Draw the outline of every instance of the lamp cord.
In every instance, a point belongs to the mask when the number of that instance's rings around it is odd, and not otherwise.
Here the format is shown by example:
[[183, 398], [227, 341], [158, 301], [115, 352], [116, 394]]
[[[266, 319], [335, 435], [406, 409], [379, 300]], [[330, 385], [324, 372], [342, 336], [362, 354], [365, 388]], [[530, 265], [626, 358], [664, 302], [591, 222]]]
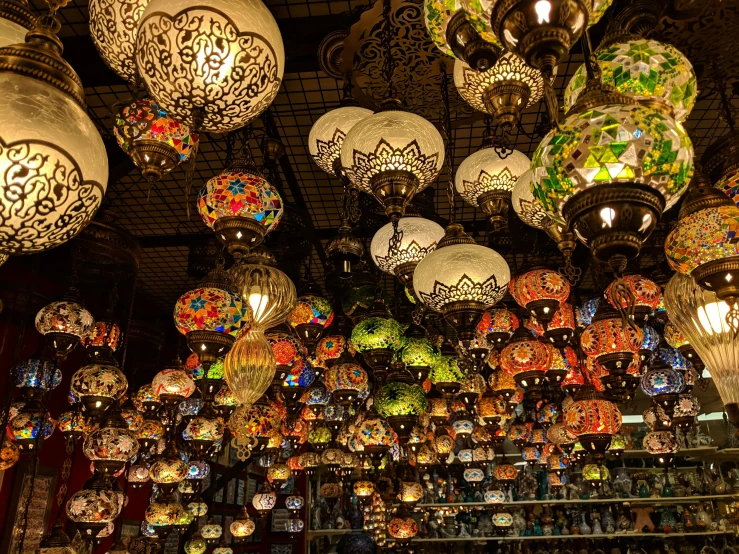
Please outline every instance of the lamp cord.
[[396, 90], [393, 82], [393, 78], [395, 67], [395, 62], [392, 50], [392, 32], [391, 9], [391, 0], [383, 0], [383, 30], [381, 40], [384, 53], [384, 64], [383, 71], [387, 86], [386, 98], [394, 98], [396, 95]]
[[445, 144], [445, 158], [444, 163], [448, 172], [448, 181], [447, 192], [450, 209], [450, 214], [449, 223], [455, 223], [456, 219], [456, 212], [454, 182], [453, 159], [454, 144], [451, 126], [451, 114], [449, 94], [449, 77], [444, 59], [440, 61], [441, 81], [441, 96], [444, 109], [441, 125], [446, 139]]

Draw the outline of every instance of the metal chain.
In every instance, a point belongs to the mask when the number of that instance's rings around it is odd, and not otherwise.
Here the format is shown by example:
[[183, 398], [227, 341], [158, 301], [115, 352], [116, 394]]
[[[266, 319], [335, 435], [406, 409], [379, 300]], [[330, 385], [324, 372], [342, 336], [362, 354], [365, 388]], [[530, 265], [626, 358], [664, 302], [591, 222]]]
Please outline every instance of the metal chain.
[[444, 163], [447, 169], [449, 178], [447, 190], [450, 212], [449, 222], [454, 223], [456, 219], [455, 193], [454, 184], [453, 161], [454, 142], [452, 137], [450, 104], [449, 95], [449, 78], [445, 62], [440, 60], [441, 82], [441, 96], [444, 109], [442, 121], [442, 129], [446, 137], [445, 150], [445, 158]]
[[236, 131], [231, 131], [225, 136], [226, 150], [225, 166], [226, 168], [230, 167], [233, 162], [233, 154], [235, 146], [236, 138]]
[[383, 75], [387, 84], [387, 97], [392, 98], [396, 96], [396, 92], [393, 81], [393, 77], [395, 68], [395, 62], [392, 51], [392, 32], [391, 9], [391, 0], [383, 0], [383, 22], [384, 26], [381, 39], [384, 55], [384, 60]]

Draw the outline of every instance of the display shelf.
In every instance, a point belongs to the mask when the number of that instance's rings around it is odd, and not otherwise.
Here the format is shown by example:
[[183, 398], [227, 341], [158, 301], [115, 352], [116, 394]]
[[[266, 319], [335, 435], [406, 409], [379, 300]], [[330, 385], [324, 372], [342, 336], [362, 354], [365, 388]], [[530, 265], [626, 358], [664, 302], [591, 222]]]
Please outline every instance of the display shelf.
[[[676, 458], [689, 458], [698, 459], [715, 454], [719, 447], [711, 446], [706, 446], [704, 447], [689, 448], [679, 450], [675, 455]], [[647, 451], [642, 449], [636, 450], [624, 450], [621, 456], [625, 459], [655, 458], [655, 456]], [[733, 449], [738, 451], [739, 455], [739, 449]]]
[[308, 540], [312, 539], [317, 538], [324, 536], [330, 536], [346, 534], [355, 530], [351, 529], [326, 529], [324, 530], [308, 530], [306, 533]]
[[411, 541], [412, 543], [433, 542], [485, 542], [541, 540], [597, 539], [650, 538], [658, 539], [703, 536], [716, 535], [730, 535], [735, 534], [735, 531], [725, 530], [727, 531], [709, 531], [674, 533], [633, 533], [593, 534], [585, 535], [575, 534], [571, 535], [529, 536], [505, 536], [499, 537], [495, 536], [475, 537], [431, 538], [418, 538]]
[[441, 503], [419, 503], [415, 507], [423, 508], [466, 507], [511, 507], [533, 505], [567, 505], [590, 504], [618, 503], [621, 504], [661, 504], [665, 503], [686, 504], [703, 501], [739, 499], [739, 494], [733, 494], [689, 496], [687, 497], [654, 497], [642, 498], [638, 497], [626, 498], [603, 498], [568, 500], [527, 500], [508, 502], [497, 504], [489, 504], [485, 502]]

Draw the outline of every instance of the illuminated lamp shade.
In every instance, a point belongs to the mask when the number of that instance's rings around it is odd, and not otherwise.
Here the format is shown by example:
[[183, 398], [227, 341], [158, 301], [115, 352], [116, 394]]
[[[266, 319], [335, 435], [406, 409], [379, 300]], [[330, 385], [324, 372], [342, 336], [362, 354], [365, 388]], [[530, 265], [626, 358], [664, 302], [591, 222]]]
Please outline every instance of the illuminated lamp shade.
[[520, 306], [525, 308], [538, 321], [544, 324], [548, 323], [553, 319], [561, 304], [566, 301], [570, 293], [570, 286], [568, 280], [559, 272], [547, 269], [534, 269], [514, 278], [509, 285], [509, 290], [514, 299]]
[[689, 364], [685, 357], [677, 350], [668, 345], [666, 346], [663, 345], [656, 350], [656, 354], [663, 362], [667, 364], [673, 369], [682, 373], [684, 376], [689, 367]]
[[319, 496], [325, 500], [331, 510], [332, 510], [343, 493], [343, 489], [340, 483], [332, 482], [327, 482], [322, 484], [319, 490]]
[[694, 396], [690, 394], [681, 394], [673, 409], [673, 416], [671, 419], [680, 430], [687, 432], [693, 425], [696, 417], [700, 414], [701, 408], [699, 400]]
[[198, 134], [193, 132], [186, 126], [170, 118], [152, 99], [143, 99], [126, 106], [116, 113], [115, 123], [113, 133], [121, 149], [129, 155], [134, 163], [149, 182], [157, 181], [191, 156], [198, 144]]
[[476, 328], [484, 311], [501, 300], [505, 293], [510, 277], [510, 270], [504, 258], [494, 250], [477, 244], [464, 231], [460, 224], [450, 224], [447, 228], [444, 237], [435, 251], [424, 258], [417, 266], [413, 276], [414, 288], [419, 299], [428, 307], [441, 313], [455, 327], [461, 341], [466, 344], [474, 338]]
[[532, 337], [526, 329], [521, 327], [514, 335], [510, 342], [501, 352], [500, 363], [503, 370], [514, 378], [517, 385], [526, 389], [539, 387], [543, 385], [546, 371], [551, 367], [552, 353], [548, 345]]
[[377, 464], [383, 456], [393, 444], [397, 443], [398, 438], [394, 430], [383, 420], [379, 418], [367, 418], [357, 428], [355, 433], [358, 440], [364, 448], [364, 452]]
[[352, 331], [351, 338], [351, 346], [363, 355], [366, 361], [376, 372], [386, 370], [394, 356], [395, 352], [403, 346], [405, 326], [390, 318], [368, 317], [356, 325]]
[[284, 321], [295, 305], [297, 298], [295, 286], [288, 276], [278, 269], [269, 266], [258, 264], [237, 264], [230, 269], [231, 276], [251, 316], [252, 325], [264, 329], [272, 327]]
[[610, 473], [608, 469], [604, 465], [594, 464], [587, 464], [582, 468], [583, 480], [592, 484], [603, 482], [608, 480]]
[[278, 371], [275, 375], [275, 379], [284, 380], [292, 368], [303, 359], [306, 352], [303, 346], [293, 334], [280, 331], [272, 331], [264, 334], [273, 352]]
[[165, 431], [161, 422], [157, 420], [145, 419], [142, 424], [136, 432], [136, 436], [141, 448], [148, 451], [154, 446], [158, 444], [159, 440], [164, 437]]
[[149, 470], [146, 464], [142, 463], [139, 464], [131, 465], [126, 475], [126, 479], [129, 485], [135, 490], [144, 486], [150, 479]]
[[67, 501], [65, 509], [69, 519], [78, 524], [78, 528], [83, 536], [89, 538], [95, 537], [99, 531], [105, 528], [107, 524], [115, 520], [119, 514], [122, 507], [122, 497], [121, 493], [114, 491], [106, 479], [99, 475], [94, 475], [84, 484], [82, 489], [73, 494]]
[[365, 119], [374, 113], [370, 110], [356, 106], [343, 106], [325, 113], [312, 126], [308, 140], [309, 150], [311, 155], [318, 166], [329, 174], [340, 177], [344, 174], [341, 165], [341, 149], [347, 134], [355, 124]]
[[641, 389], [648, 396], [652, 398], [655, 403], [663, 408], [668, 415], [671, 415], [674, 406], [685, 387], [684, 377], [681, 372], [674, 369], [660, 360], [647, 370], [641, 379]]
[[199, 193], [197, 203], [199, 213], [204, 223], [211, 228], [230, 253], [239, 256], [247, 254], [249, 250], [261, 244], [265, 236], [277, 227], [284, 210], [283, 202], [276, 188], [265, 179], [254, 164], [253, 159], [241, 155], [227, 168], [218, 175], [210, 179]]
[[32, 13], [26, 0], [6, 0], [1, 4], [0, 21], [0, 48], [24, 42], [26, 33], [33, 27], [34, 19], [34, 14]]
[[239, 540], [243, 540], [252, 535], [256, 528], [254, 521], [249, 516], [245, 505], [239, 514], [236, 518], [230, 525], [229, 529], [233, 537]]
[[[723, 193], [700, 180], [696, 179], [696, 184], [692, 186], [680, 210], [678, 222], [665, 240], [665, 251], [667, 260], [671, 267], [681, 273], [692, 276], [700, 286], [715, 293], [719, 300], [727, 302], [729, 306], [733, 306], [739, 294], [737, 283], [739, 260], [739, 246], [734, 239], [739, 222], [739, 208], [730, 201]], [[735, 326], [736, 314], [734, 309], [729, 312]], [[694, 345], [689, 333], [685, 333], [689, 340]], [[680, 329], [681, 322], [673, 321]]]
[[643, 341], [643, 332], [638, 327], [624, 326], [620, 315], [614, 310], [605, 308], [602, 303], [591, 324], [585, 329], [580, 338], [580, 343], [583, 353], [604, 367], [613, 375], [623, 375], [640, 349]]
[[282, 463], [278, 463], [271, 466], [267, 469], [267, 479], [270, 483], [275, 485], [280, 486], [288, 480], [292, 473], [290, 469], [286, 464]]
[[253, 496], [252, 503], [253, 507], [262, 514], [266, 514], [275, 507], [277, 498], [275, 493], [271, 490], [269, 486], [265, 483], [261, 489]]
[[656, 430], [648, 432], [644, 437], [642, 445], [646, 451], [653, 455], [675, 454], [679, 449], [679, 442], [674, 432], [669, 430]]
[[601, 297], [595, 297], [584, 302], [582, 306], [576, 308], [576, 317], [578, 326], [584, 328], [591, 324], [594, 316], [601, 301]]
[[95, 416], [104, 411], [126, 392], [128, 385], [125, 375], [114, 365], [92, 364], [80, 368], [72, 377], [70, 389], [82, 403], [85, 409]]
[[680, 124], [658, 111], [641, 106], [624, 97], [622, 104], [608, 104], [568, 114], [558, 130], [553, 130], [543, 139], [533, 157], [532, 169], [535, 173], [531, 191], [552, 218], [566, 223], [599, 260], [620, 266], [624, 260], [634, 258], [659, 221], [663, 211], [673, 205], [685, 191], [693, 173], [693, 148], [687, 133]]
[[496, 489], [485, 491], [484, 496], [484, 501], [488, 504], [501, 504], [505, 502], [505, 494], [502, 490]]
[[513, 208], [519, 219], [529, 226], [538, 229], [545, 230], [552, 224], [552, 220], [546, 212], [540, 202], [536, 200], [532, 192], [533, 172], [528, 168], [518, 179], [512, 190], [511, 201]]
[[272, 381], [276, 370], [275, 358], [272, 348], [260, 329], [252, 329], [238, 339], [224, 359], [224, 377], [230, 389], [242, 405], [251, 406], [265, 393]]
[[39, 389], [45, 391], [49, 391], [55, 389], [61, 381], [62, 377], [61, 371], [53, 361], [36, 358], [30, 358], [20, 362], [15, 367], [15, 375], [16, 373], [15, 385], [17, 388], [34, 389]]
[[660, 339], [658, 332], [652, 327], [646, 324], [642, 326], [643, 337], [642, 344], [639, 351], [639, 357], [642, 362], [650, 361], [657, 349]]
[[386, 418], [388, 422], [402, 440], [407, 440], [417, 421], [419, 416], [427, 410], [427, 402], [425, 392], [421, 386], [400, 381], [389, 381], [382, 386], [374, 399], [374, 406], [380, 416]]
[[207, 551], [208, 547], [206, 542], [200, 534], [195, 534], [190, 540], [186, 541], [184, 546], [184, 550], [186, 554], [203, 554]]
[[418, 523], [412, 517], [408, 516], [409, 517], [394, 517], [389, 521], [387, 526], [388, 534], [398, 542], [403, 543], [409, 541], [418, 534], [419, 528]]
[[[194, 1], [176, 3], [169, 0], [151, 0], [142, 14], [136, 39], [136, 61], [146, 88], [172, 117], [202, 131], [223, 133], [243, 127], [266, 109], [274, 99], [281, 84], [284, 67], [284, 49], [279, 29], [268, 8], [258, 0], [240, 0], [232, 4], [222, 0], [205, 6]], [[218, 45], [217, 56], [191, 57], [197, 51], [203, 39]], [[209, 21], [209, 27], [194, 35], [184, 30], [203, 20]], [[244, 72], [250, 75], [250, 79], [244, 79]]]
[[476, 410], [476, 403], [486, 389], [487, 385], [484, 377], [479, 372], [470, 372], [462, 382], [459, 392], [457, 395], [457, 400], [461, 401], [465, 409], [469, 413], [474, 414]]
[[432, 365], [437, 361], [441, 354], [439, 349], [427, 339], [410, 337], [405, 340], [405, 343], [398, 353], [398, 357], [413, 374], [418, 383], [422, 383], [427, 379]]
[[[88, 459], [92, 461], [96, 470], [104, 474], [112, 474], [121, 470], [129, 460], [133, 458], [140, 449], [134, 432], [126, 428], [117, 427], [113, 417], [108, 421], [104, 421], [101, 427], [91, 432], [85, 439], [83, 445], [83, 452]], [[119, 425], [125, 427], [125, 423], [118, 416]]]
[[567, 431], [576, 436], [583, 447], [597, 459], [601, 460], [610, 444], [612, 435], [618, 433], [621, 427], [622, 418], [621, 413], [615, 403], [608, 400], [592, 386], [585, 386], [578, 393], [573, 403], [568, 406], [564, 413], [564, 420]]
[[612, 436], [611, 443], [607, 451], [608, 454], [616, 458], [622, 457], [624, 451], [626, 448], [626, 441], [624, 435], [619, 433]]
[[375, 196], [384, 207], [387, 215], [393, 220], [403, 216], [405, 207], [412, 197], [432, 183], [438, 174], [444, 162], [444, 142], [437, 128], [424, 118], [408, 112], [396, 110], [387, 110], [373, 114], [354, 125], [347, 134], [341, 149], [341, 163], [349, 179], [358, 189]]
[[483, 143], [481, 149], [464, 159], [455, 173], [455, 186], [457, 191], [467, 203], [475, 207], [479, 207], [488, 217], [494, 229], [499, 229], [507, 226], [508, 210], [511, 200], [511, 192], [518, 179], [529, 167], [531, 162], [526, 155], [517, 150], [506, 151], [503, 156], [497, 153], [496, 149], [489, 143]]
[[441, 356], [431, 367], [429, 378], [430, 382], [435, 385], [436, 389], [443, 394], [446, 399], [451, 398], [459, 392], [464, 376], [459, 366], [457, 358], [449, 356]]
[[20, 451], [18, 447], [9, 437], [5, 436], [2, 443], [2, 448], [0, 448], [0, 471], [3, 471], [14, 466], [19, 459], [20, 455]]
[[553, 318], [547, 325], [544, 335], [556, 348], [563, 348], [567, 346], [573, 336], [576, 325], [575, 320], [574, 311], [571, 304], [563, 302], [555, 313]]
[[330, 302], [321, 296], [313, 295], [306, 295], [298, 298], [295, 306], [287, 318], [287, 323], [293, 328], [300, 339], [310, 348], [314, 347], [324, 329], [333, 322], [334, 314]]
[[490, 25], [495, 35], [501, 39], [503, 46], [523, 57], [528, 65], [538, 68], [546, 75], [551, 76], [555, 67], [565, 56], [582, 34], [586, 27], [594, 24], [600, 19], [613, 0], [586, 0], [575, 5], [563, 0], [546, 0], [546, 2], [490, 2]]
[[154, 393], [160, 397], [163, 402], [170, 402], [179, 404], [183, 400], [190, 397], [196, 391], [196, 385], [188, 375], [184, 368], [169, 368], [161, 371], [155, 376], [152, 382]]
[[[661, 287], [649, 279], [640, 275], [628, 275], [623, 277], [622, 281], [634, 297], [634, 315], [640, 323], [644, 322], [648, 317], [658, 306], [662, 293]], [[629, 305], [628, 299], [624, 298], [619, 301], [616, 297], [614, 287], [617, 282], [612, 282], [606, 289], [605, 294], [608, 301], [613, 308], [618, 309], [626, 309]]]
[[[29, 254], [48, 250], [69, 241], [87, 226], [100, 206], [107, 187], [108, 163], [105, 147], [95, 124], [87, 114], [83, 87], [78, 76], [62, 56], [62, 47], [56, 35], [62, 25], [54, 15], [39, 18], [25, 39], [3, 47], [0, 51], [2, 70], [0, 74], [2, 136], [0, 142], [5, 145], [22, 145], [22, 152], [6, 147], [0, 159], [3, 168], [0, 189], [23, 191], [16, 194], [5, 194], [0, 203], [0, 255]], [[24, 2], [8, 13], [15, 22], [26, 23], [23, 14], [28, 10]], [[13, 17], [14, 12], [20, 15], [19, 20]], [[7, 33], [8, 27], [6, 22], [2, 27]]]
[[343, 405], [350, 404], [356, 400], [361, 390], [367, 387], [368, 383], [368, 377], [366, 372], [360, 365], [348, 363], [346, 364], [338, 364], [328, 369], [324, 377], [324, 383], [327, 389], [338, 403]]
[[[642, 38], [632, 37], [628, 40], [607, 44], [596, 50], [595, 57], [604, 83], [648, 106], [665, 112], [679, 122], [685, 122], [695, 103], [698, 91], [695, 73], [689, 59], [675, 47], [670, 44]], [[565, 90], [564, 100], [566, 109], [571, 108], [585, 88], [587, 80], [585, 65], [581, 65], [570, 80]]]
[[511, 464], [504, 458], [500, 463], [496, 465], [493, 471], [493, 475], [494, 479], [503, 484], [509, 484], [514, 482], [518, 475], [518, 469], [512, 464]]
[[475, 110], [492, 115], [504, 126], [511, 127], [516, 124], [522, 111], [528, 106], [536, 104], [542, 98], [544, 90], [544, 81], [541, 72], [529, 66], [517, 55], [511, 52], [505, 52], [489, 70], [477, 71], [461, 61], [456, 61], [454, 67], [454, 83], [457, 90], [464, 100]]
[[[403, 217], [398, 222], [398, 235], [396, 236], [393, 224], [389, 223], [378, 230], [373, 237], [370, 249], [373, 261], [381, 271], [396, 276], [402, 284], [413, 289], [413, 273], [419, 262], [436, 248], [438, 243], [444, 235], [444, 230], [438, 223], [419, 217]], [[398, 244], [393, 244], [394, 240], [399, 240]]]
[[336, 363], [339, 358], [349, 348], [349, 342], [343, 335], [337, 334], [328, 334], [320, 339], [316, 347], [316, 356], [321, 364], [330, 366]]
[[571, 351], [570, 347], [566, 347], [565, 350], [561, 350], [550, 344], [545, 345], [549, 348], [551, 356], [551, 362], [545, 374], [545, 378], [548, 383], [556, 386], [561, 384], [567, 376], [571, 364], [570, 364], [565, 360], [565, 356], [575, 356], [574, 351]]
[[94, 326], [86, 336], [82, 337], [81, 342], [82, 346], [89, 350], [95, 352], [102, 348], [107, 348], [114, 353], [119, 348], [121, 339], [121, 332], [120, 328], [115, 322], [107, 321], [96, 321]]
[[54, 349], [58, 356], [64, 356], [69, 352], [86, 336], [94, 329], [95, 322], [92, 314], [75, 298], [74, 291], [69, 297], [57, 302], [53, 302], [43, 307], [37, 314], [35, 320], [35, 326], [38, 332], [52, 342]]
[[500, 351], [504, 347], [511, 336], [519, 326], [519, 321], [516, 315], [505, 308], [495, 308], [485, 311], [477, 327], [477, 333], [485, 336], [487, 341]]
[[683, 333], [677, 327], [674, 323], [668, 321], [665, 325], [663, 335], [667, 344], [676, 349], [689, 361], [690, 361], [697, 370], [702, 371], [705, 365], [700, 358], [697, 353]]

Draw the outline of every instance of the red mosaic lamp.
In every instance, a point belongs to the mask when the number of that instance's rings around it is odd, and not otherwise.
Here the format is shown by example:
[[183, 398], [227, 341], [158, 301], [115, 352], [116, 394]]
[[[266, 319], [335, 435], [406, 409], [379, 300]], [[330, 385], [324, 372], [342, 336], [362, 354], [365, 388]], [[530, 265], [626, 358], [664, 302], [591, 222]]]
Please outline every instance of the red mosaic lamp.
[[503, 350], [500, 357], [500, 365], [505, 372], [514, 377], [516, 384], [526, 390], [537, 390], [543, 386], [546, 372], [550, 368], [552, 354], [547, 345], [534, 338], [525, 327], [519, 327], [509, 343]]
[[640, 349], [643, 341], [643, 333], [638, 327], [630, 325], [624, 326], [621, 316], [611, 306], [601, 302], [591, 324], [585, 329], [580, 338], [580, 343], [582, 350], [588, 357], [592, 358], [614, 375], [623, 375]]
[[503, 349], [512, 335], [519, 326], [519, 321], [515, 314], [504, 307], [502, 308], [492, 308], [483, 313], [483, 315], [477, 327], [477, 332], [485, 337], [490, 345], [499, 350]]
[[509, 285], [509, 290], [515, 301], [546, 327], [560, 308], [560, 304], [566, 301], [570, 293], [570, 283], [563, 275], [556, 271], [548, 269], [535, 269], [514, 278]]
[[[644, 323], [652, 312], [658, 307], [662, 292], [661, 287], [653, 281], [640, 275], [625, 275], [622, 280], [624, 284], [633, 297], [633, 315], [637, 322]], [[621, 310], [626, 310], [629, 306], [629, 302], [627, 298], [619, 298], [615, 293], [617, 281], [614, 281], [606, 288], [605, 295], [609, 303], [614, 309]]]
[[597, 460], [603, 459], [611, 441], [611, 437], [620, 431], [622, 420], [621, 413], [616, 404], [608, 399], [592, 385], [585, 385], [578, 392], [573, 403], [566, 408], [564, 418], [567, 431], [576, 436], [582, 447]]
[[563, 348], [569, 344], [573, 336], [576, 325], [574, 310], [571, 304], [563, 302], [558, 309], [549, 323], [544, 333], [545, 338], [557, 348]]

